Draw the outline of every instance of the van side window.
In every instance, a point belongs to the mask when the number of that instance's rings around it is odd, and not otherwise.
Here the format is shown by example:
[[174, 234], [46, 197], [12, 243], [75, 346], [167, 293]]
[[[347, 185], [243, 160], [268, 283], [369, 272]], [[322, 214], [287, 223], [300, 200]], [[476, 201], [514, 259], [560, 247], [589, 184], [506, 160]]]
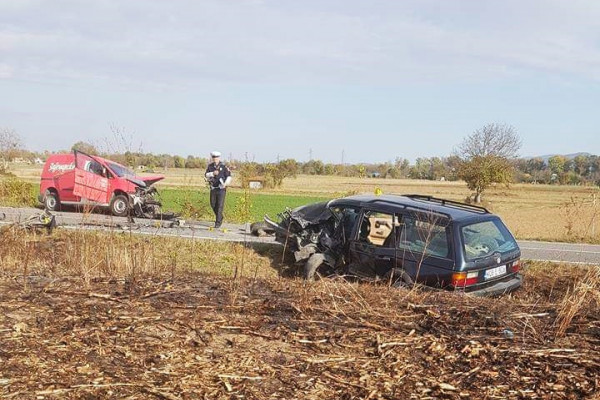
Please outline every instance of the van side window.
[[397, 232], [397, 246], [398, 250], [420, 253], [430, 256], [434, 256], [444, 258], [448, 258], [450, 248], [448, 238], [448, 220], [434, 216], [422, 215], [403, 215], [401, 221], [399, 229]]
[[101, 164], [94, 160], [87, 160], [85, 163], [84, 170], [93, 173], [97, 175], [104, 176], [103, 172], [103, 168]]
[[394, 225], [394, 216], [390, 214], [372, 211], [365, 211], [359, 228], [358, 242], [360, 242], [372, 244], [378, 246], [389, 246], [389, 240], [386, 240], [393, 235], [391, 235]]

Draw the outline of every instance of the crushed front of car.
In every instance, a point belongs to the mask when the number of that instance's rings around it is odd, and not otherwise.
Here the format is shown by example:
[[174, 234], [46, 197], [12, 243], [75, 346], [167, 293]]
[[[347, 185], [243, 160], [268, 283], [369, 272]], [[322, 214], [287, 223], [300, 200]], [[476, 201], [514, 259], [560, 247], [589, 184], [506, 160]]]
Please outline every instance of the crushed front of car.
[[296, 263], [305, 262], [304, 273], [305, 278], [311, 279], [317, 269], [324, 264], [331, 268], [335, 268], [340, 257], [341, 242], [336, 235], [336, 218], [328, 207], [328, 202], [319, 202], [296, 208], [292, 210], [286, 210], [279, 214], [280, 222], [276, 222], [265, 216], [264, 221], [275, 233], [275, 239], [293, 253]]

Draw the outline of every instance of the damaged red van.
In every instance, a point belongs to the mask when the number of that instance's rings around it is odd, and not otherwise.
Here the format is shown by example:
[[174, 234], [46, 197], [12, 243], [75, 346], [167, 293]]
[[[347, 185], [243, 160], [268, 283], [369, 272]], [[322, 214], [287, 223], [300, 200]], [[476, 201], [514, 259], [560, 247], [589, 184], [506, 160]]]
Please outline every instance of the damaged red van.
[[78, 151], [72, 153], [51, 155], [47, 160], [44, 166], [41, 177], [39, 201], [49, 210], [59, 210], [62, 205], [89, 205], [109, 208], [111, 213], [116, 216], [128, 216], [132, 210], [136, 216], [154, 218], [160, 211], [160, 202], [154, 199], [157, 190], [151, 184], [164, 179], [164, 175], [137, 176], [128, 168], [116, 162], [105, 159], [101, 157], [89, 155]]

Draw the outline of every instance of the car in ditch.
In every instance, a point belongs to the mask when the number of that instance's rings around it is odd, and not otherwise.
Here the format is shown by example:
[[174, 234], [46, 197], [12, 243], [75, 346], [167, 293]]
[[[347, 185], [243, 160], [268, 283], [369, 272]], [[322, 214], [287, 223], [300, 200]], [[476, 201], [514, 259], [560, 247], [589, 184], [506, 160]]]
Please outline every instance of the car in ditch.
[[277, 240], [293, 253], [297, 263], [304, 263], [304, 277], [311, 280], [316, 274], [323, 275], [337, 274], [354, 276], [363, 279], [388, 282], [395, 286], [411, 287], [416, 284], [425, 286], [471, 293], [475, 295], [499, 295], [518, 289], [522, 283], [520, 249], [513, 236], [500, 218], [482, 207], [423, 195], [356, 195], [300, 207], [280, 213], [280, 222], [276, 222], [265, 216], [265, 224], [274, 231]]
[[161, 204], [155, 197], [157, 190], [152, 184], [165, 178], [163, 175], [136, 176], [130, 169], [116, 162], [98, 156], [94, 156], [78, 151], [71, 153], [50, 155], [44, 165], [41, 176], [39, 200], [47, 210], [53, 211], [60, 210], [62, 205], [83, 205], [96, 206], [104, 208], [108, 207], [111, 213], [116, 216], [133, 216], [149, 218], [154, 218], [160, 215]]

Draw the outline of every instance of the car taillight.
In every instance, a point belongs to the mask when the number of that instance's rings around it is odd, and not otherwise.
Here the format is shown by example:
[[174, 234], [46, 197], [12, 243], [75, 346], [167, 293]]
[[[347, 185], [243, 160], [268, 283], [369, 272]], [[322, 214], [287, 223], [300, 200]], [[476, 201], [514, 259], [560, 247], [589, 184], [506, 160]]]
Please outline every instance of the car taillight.
[[521, 262], [519, 258], [518, 260], [514, 261], [511, 266], [510, 268], [513, 273], [519, 272], [521, 268]]
[[479, 272], [459, 272], [452, 275], [452, 285], [456, 288], [468, 286], [478, 283], [478, 278]]

